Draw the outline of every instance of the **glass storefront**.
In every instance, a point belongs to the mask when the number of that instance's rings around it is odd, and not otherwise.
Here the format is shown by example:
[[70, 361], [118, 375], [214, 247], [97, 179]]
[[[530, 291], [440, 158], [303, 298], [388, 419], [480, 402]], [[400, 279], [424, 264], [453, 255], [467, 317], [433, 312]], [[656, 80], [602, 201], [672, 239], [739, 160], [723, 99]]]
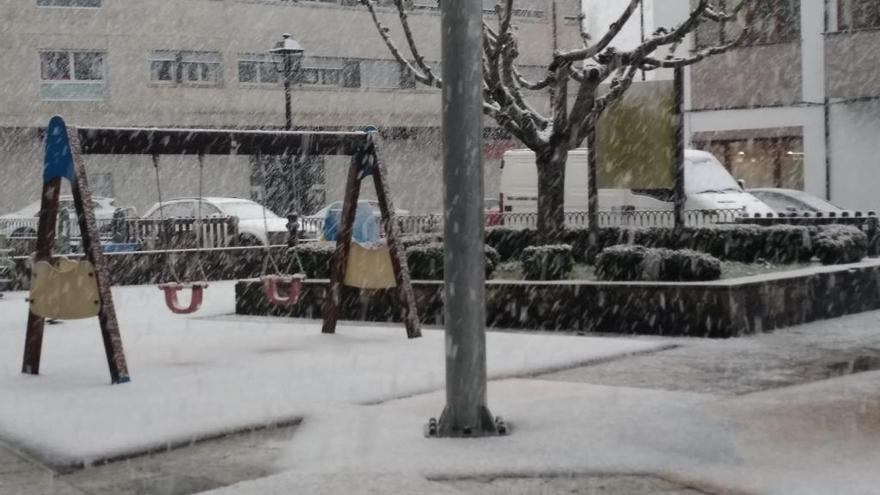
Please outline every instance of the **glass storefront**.
[[802, 137], [775, 137], [771, 138], [758, 138], [694, 141], [694, 147], [707, 151], [715, 155], [728, 169], [735, 178], [743, 180], [747, 188], [760, 187], [772, 187], [802, 190], [804, 186], [803, 141]]

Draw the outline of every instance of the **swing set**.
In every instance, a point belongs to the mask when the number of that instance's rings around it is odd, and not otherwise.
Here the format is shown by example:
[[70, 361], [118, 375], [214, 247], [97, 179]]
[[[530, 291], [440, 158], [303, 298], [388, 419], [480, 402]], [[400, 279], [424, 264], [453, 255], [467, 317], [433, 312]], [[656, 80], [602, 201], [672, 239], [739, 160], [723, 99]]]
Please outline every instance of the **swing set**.
[[[331, 279], [324, 302], [322, 333], [335, 334], [344, 284], [366, 289], [391, 288], [387, 271], [380, 266], [390, 264], [402, 309], [402, 317], [408, 338], [420, 337], [421, 333], [414, 295], [403, 250], [397, 238], [396, 223], [384, 165], [379, 159], [373, 132], [312, 132], [203, 129], [76, 127], [67, 125], [61, 117], [54, 116], [47, 127], [40, 213], [22, 371], [27, 374], [39, 374], [45, 320], [98, 317], [112, 383], [124, 383], [130, 380], [111, 291], [110, 278], [97, 228], [82, 154], [151, 155], [153, 159], [161, 217], [163, 221], [159, 155], [197, 155], [199, 160], [199, 201], [202, 197], [202, 183], [205, 155], [338, 155], [351, 156], [336, 247], [331, 263]], [[190, 314], [200, 309], [207, 286], [207, 276], [201, 264], [201, 202], [196, 220], [196, 264], [201, 281], [182, 281], [178, 278], [172, 252], [166, 259], [173, 280], [159, 285], [169, 310], [176, 314]], [[384, 227], [386, 244], [378, 247], [352, 246], [352, 233], [361, 181], [372, 175]], [[62, 178], [70, 182], [85, 255], [84, 260], [53, 259]], [[267, 244], [261, 284], [265, 300], [278, 307], [291, 308], [299, 302], [305, 276], [301, 273], [281, 274]], [[361, 263], [378, 265], [382, 280], [361, 269]], [[177, 296], [183, 289], [191, 292], [190, 303], [184, 307]], [[270, 263], [276, 273], [267, 274]], [[280, 289], [288, 286], [286, 295]], [[267, 221], [264, 205], [264, 226]]]

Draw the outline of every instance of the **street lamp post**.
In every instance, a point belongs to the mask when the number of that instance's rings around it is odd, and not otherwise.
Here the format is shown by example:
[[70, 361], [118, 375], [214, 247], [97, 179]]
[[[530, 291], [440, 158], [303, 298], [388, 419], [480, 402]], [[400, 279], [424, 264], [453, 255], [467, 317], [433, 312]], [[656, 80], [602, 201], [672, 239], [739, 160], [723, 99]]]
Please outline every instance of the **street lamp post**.
[[[281, 38], [269, 52], [277, 72], [281, 75], [284, 90], [285, 106], [285, 130], [293, 130], [292, 109], [292, 96], [291, 87], [302, 58], [304, 50], [298, 41], [292, 38], [289, 33], [284, 33]], [[288, 152], [282, 159], [282, 168], [286, 179], [292, 180], [293, 198], [286, 206], [288, 214], [292, 210], [296, 212], [301, 212], [300, 183], [299, 171], [293, 165], [293, 158]], [[266, 183], [278, 183], [274, 181], [266, 181]], [[286, 181], [280, 183], [288, 183]]]
[[292, 114], [291, 87], [294, 75], [298, 69], [304, 50], [300, 43], [291, 37], [290, 33], [285, 33], [270, 51], [277, 70], [282, 75], [285, 101], [285, 106], [286, 130], [292, 130]]

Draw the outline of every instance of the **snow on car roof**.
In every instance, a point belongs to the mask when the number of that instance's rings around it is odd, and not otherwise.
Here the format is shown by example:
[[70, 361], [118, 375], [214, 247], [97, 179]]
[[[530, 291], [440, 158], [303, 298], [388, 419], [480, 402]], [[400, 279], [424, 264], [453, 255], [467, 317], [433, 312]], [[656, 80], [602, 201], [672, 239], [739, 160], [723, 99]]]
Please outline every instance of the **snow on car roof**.
[[[252, 200], [245, 198], [223, 197], [201, 197], [203, 201], [214, 203], [221, 203], [244, 202], [253, 202]], [[166, 203], [181, 201], [191, 201], [200, 199], [201, 198], [193, 196], [191, 197], [182, 197], [166, 199], [161, 202]]]

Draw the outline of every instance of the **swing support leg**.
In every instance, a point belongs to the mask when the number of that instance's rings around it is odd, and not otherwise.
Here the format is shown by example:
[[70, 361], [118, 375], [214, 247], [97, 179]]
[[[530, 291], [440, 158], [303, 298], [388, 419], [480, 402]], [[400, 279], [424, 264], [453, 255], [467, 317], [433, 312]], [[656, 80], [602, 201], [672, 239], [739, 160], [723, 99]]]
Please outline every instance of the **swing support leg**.
[[[61, 184], [61, 177], [53, 179], [48, 183], [44, 185], [39, 216], [37, 238], [37, 249], [35, 255], [35, 262], [51, 260], [51, 248], [55, 241], [55, 232]], [[22, 368], [23, 374], [39, 375], [42, 345], [45, 319], [29, 311]]]
[[348, 254], [352, 238], [352, 233], [360, 187], [360, 182], [358, 165], [363, 153], [357, 153], [352, 157], [346, 182], [345, 193], [341, 214], [339, 231], [335, 250], [331, 262], [331, 279], [325, 302], [323, 313], [324, 320], [322, 329], [322, 333], [329, 334], [335, 333], [336, 326], [338, 321]]
[[379, 203], [392, 265], [404, 322], [408, 338], [416, 338], [421, 336], [420, 323], [418, 317], [415, 296], [413, 291], [408, 267], [405, 261], [405, 253], [397, 238], [397, 223], [394, 217], [394, 208], [385, 178], [386, 174], [384, 163], [374, 154], [375, 162], [373, 176], [377, 199]]
[[[37, 236], [36, 261], [51, 261], [54, 242], [61, 182], [62, 176], [71, 180], [71, 190], [81, 233], [83, 249], [86, 257], [95, 267], [95, 274], [101, 305], [98, 317], [112, 384], [123, 383], [130, 381], [114, 306], [107, 267], [98, 235], [90, 191], [82, 159], [78, 132], [75, 127], [66, 127], [61, 117], [55, 117], [50, 121], [47, 133], [47, 154], [44, 174], [54, 172], [55, 176], [44, 177], [44, 182]], [[22, 369], [23, 374], [39, 374], [44, 323], [44, 318], [29, 312]], [[62, 164], [62, 171], [57, 169], [58, 162], [66, 159], [70, 161]], [[70, 152], [68, 159], [64, 152]]]
[[125, 383], [130, 381], [114, 304], [106, 261], [99, 238], [96, 221], [92, 204], [91, 191], [89, 187], [82, 158], [78, 132], [75, 127], [69, 127], [68, 134], [75, 172], [75, 180], [72, 185], [73, 198], [82, 237], [83, 251], [94, 266], [99, 295], [102, 304], [98, 315], [104, 348], [112, 383]]

